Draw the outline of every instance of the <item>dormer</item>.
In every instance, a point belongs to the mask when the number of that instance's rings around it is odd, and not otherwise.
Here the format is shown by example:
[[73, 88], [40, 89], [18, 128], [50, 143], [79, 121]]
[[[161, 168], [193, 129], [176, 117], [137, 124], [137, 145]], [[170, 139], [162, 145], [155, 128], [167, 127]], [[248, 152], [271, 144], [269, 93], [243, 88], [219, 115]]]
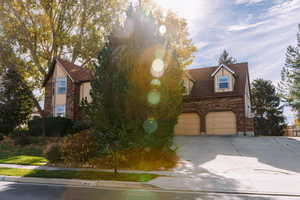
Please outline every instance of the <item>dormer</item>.
[[214, 84], [214, 92], [216, 93], [227, 92], [231, 92], [234, 90], [235, 78], [235, 72], [224, 64], [221, 64], [211, 75], [212, 78], [213, 76]]
[[183, 76], [183, 84], [184, 90], [183, 95], [190, 95], [192, 89], [195, 81], [189, 73], [190, 72], [186, 71], [185, 72]]

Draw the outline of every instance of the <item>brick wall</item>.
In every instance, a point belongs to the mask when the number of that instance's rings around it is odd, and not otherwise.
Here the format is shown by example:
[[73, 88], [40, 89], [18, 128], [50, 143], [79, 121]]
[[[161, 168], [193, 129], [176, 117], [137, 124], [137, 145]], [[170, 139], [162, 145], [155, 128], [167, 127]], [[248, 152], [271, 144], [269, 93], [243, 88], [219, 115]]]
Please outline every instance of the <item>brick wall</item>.
[[52, 106], [53, 89], [52, 76], [48, 81], [46, 85], [45, 86], [45, 95], [44, 108], [45, 116], [48, 117], [53, 116], [53, 104]]
[[66, 104], [66, 117], [70, 119], [74, 119], [75, 103], [76, 90], [75, 85], [72, 80], [68, 77], [67, 78], [67, 87]]
[[198, 101], [186, 99], [184, 103], [183, 110], [183, 112], [191, 112], [198, 113], [200, 117], [200, 128], [201, 133], [205, 133], [206, 131], [206, 126], [205, 119], [206, 115], [210, 112], [225, 111], [232, 111], [236, 116], [237, 126], [237, 130], [238, 134], [245, 134], [248, 132], [253, 132], [253, 119], [250, 119], [246, 118], [245, 113], [244, 98], [242, 97], [225, 97], [221, 98], [213, 98], [197, 100]]

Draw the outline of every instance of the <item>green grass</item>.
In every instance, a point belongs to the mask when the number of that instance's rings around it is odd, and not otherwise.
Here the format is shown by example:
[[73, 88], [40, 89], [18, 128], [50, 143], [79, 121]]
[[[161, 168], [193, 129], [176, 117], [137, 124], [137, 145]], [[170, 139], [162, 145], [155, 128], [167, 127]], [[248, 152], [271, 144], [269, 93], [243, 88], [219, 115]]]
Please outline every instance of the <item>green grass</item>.
[[59, 170], [52, 171], [42, 170], [32, 170], [26, 169], [6, 168], [0, 168], [0, 175], [11, 176], [31, 177], [48, 178], [58, 178], [71, 179], [94, 180], [110, 180], [121, 181], [142, 182], [146, 182], [151, 180], [159, 176], [159, 175], [155, 174], [137, 173], [118, 173], [117, 177], [113, 175], [115, 174], [111, 172], [107, 172], [85, 171], [81, 171]]
[[31, 165], [45, 165], [47, 161], [43, 156], [42, 149], [42, 147], [20, 147], [13, 145], [5, 143], [0, 143], [0, 163], [5, 164], [10, 164]]

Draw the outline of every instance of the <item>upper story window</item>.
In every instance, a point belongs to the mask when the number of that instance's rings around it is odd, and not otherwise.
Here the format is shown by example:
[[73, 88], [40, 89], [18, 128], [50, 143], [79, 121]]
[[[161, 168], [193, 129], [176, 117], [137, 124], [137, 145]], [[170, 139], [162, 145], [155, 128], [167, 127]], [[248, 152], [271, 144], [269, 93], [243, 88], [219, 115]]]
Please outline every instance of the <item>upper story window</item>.
[[228, 89], [229, 87], [229, 77], [227, 76], [220, 76], [218, 79], [218, 85], [219, 89]]
[[55, 116], [60, 117], [65, 117], [65, 105], [57, 105], [55, 108]]
[[59, 94], [65, 94], [67, 89], [67, 81], [66, 77], [59, 77], [58, 79], [57, 77], [56, 86], [56, 93]]
[[183, 95], [188, 95], [189, 93], [189, 80], [185, 79], [183, 80], [183, 84], [184, 90]]

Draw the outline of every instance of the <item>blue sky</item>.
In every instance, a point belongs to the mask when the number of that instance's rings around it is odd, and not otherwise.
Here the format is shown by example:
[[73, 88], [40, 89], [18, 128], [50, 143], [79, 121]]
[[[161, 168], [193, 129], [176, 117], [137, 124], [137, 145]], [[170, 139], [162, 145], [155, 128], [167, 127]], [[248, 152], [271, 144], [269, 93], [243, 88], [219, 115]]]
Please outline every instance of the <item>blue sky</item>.
[[[176, 12], [181, 16], [187, 19], [189, 26], [189, 30], [194, 43], [198, 48], [192, 68], [197, 67], [216, 65], [218, 57], [225, 48], [228, 52], [240, 62], [249, 62], [250, 79], [262, 78], [273, 81], [276, 86], [280, 78], [280, 69], [284, 66], [285, 56], [287, 46], [296, 44], [296, 35], [300, 21], [300, 0], [183, 0], [156, 0], [157, 3], [163, 7], [170, 9]], [[290, 122], [293, 114], [288, 109], [284, 112]]]

